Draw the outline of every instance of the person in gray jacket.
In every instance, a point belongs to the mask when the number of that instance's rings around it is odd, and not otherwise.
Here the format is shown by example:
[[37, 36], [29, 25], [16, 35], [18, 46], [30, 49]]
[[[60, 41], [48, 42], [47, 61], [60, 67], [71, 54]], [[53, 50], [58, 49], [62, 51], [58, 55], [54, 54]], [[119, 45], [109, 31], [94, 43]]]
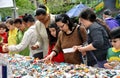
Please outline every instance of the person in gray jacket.
[[79, 51], [80, 52], [84, 53], [85, 51], [87, 58], [87, 64], [90, 66], [97, 66], [103, 68], [104, 66], [105, 61], [106, 63], [106, 57], [108, 48], [112, 47], [111, 46], [110, 42], [109, 41], [109, 36], [107, 30], [107, 26], [103, 25], [100, 21], [97, 21], [96, 15], [92, 10], [88, 8], [88, 9], [83, 10], [80, 14], [79, 19], [79, 20], [85, 27], [87, 31], [88, 36], [87, 43], [88, 41], [88, 45], [84, 46], [78, 46], [77, 48]]

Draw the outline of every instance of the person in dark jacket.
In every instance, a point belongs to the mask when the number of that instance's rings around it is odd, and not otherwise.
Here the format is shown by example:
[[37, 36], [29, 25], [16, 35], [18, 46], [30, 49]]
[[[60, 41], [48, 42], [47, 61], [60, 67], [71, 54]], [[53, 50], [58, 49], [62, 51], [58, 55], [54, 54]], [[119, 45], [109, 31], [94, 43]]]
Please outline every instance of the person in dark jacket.
[[112, 46], [111, 45], [109, 41], [109, 37], [107, 32], [105, 28], [106, 27], [104, 27], [99, 23], [97, 22], [96, 15], [92, 10], [88, 8], [88, 9], [83, 10], [80, 14], [79, 16], [79, 20], [85, 27], [87, 31], [88, 38], [87, 41], [88, 45], [84, 46], [80, 46], [76, 47], [79, 51], [80, 52], [85, 54], [86, 52], [87, 58], [87, 65], [89, 66], [93, 66], [104, 67], [103, 65], [106, 61], [106, 57], [108, 48]]

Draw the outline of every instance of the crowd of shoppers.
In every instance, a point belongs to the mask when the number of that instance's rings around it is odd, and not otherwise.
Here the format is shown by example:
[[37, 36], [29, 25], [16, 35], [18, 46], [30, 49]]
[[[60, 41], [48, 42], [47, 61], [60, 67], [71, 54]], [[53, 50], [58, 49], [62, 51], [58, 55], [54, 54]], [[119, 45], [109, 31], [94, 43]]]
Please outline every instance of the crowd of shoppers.
[[[115, 58], [120, 59], [119, 57], [118, 57], [120, 53], [119, 52], [120, 47], [119, 46], [120, 30], [118, 22], [112, 17], [111, 12], [111, 11], [107, 9], [103, 13], [103, 19], [99, 19], [92, 9], [88, 8], [83, 10], [80, 14], [78, 18], [79, 18], [79, 24], [74, 23], [68, 15], [64, 13], [62, 14], [54, 15], [47, 12], [47, 8], [43, 5], [41, 5], [35, 10], [34, 17], [32, 15], [28, 14], [22, 15], [24, 16], [20, 19], [21, 18], [13, 19], [11, 18], [7, 19], [6, 23], [0, 23], [0, 38], [2, 39], [0, 43], [0, 52], [3, 53], [8, 53], [13, 54], [18, 53], [25, 56], [32, 56], [36, 58], [43, 59], [44, 61], [63, 62], [74, 64], [79, 64], [83, 63], [89, 66], [91, 66], [103, 68], [112, 68], [114, 67], [110, 66], [110, 62], [116, 60], [114, 59], [113, 58], [113, 54]], [[7, 33], [6, 29], [6, 25], [9, 30], [8, 31]], [[109, 60], [111, 61], [107, 61], [107, 59]], [[86, 63], [84, 62], [86, 59]], [[109, 42], [112, 41], [112, 43]]]

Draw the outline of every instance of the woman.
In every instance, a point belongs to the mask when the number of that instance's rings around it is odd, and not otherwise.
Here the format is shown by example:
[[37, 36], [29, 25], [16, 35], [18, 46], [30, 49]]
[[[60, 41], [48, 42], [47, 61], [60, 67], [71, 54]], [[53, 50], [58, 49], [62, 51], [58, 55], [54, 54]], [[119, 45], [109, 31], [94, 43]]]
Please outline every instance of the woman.
[[[18, 29], [14, 26], [14, 19], [10, 18], [8, 19], [7, 19], [6, 23], [8, 30], [9, 28], [8, 35], [8, 45], [16, 45], [17, 43], [17, 33]], [[9, 54], [14, 54], [18, 52], [16, 52], [9, 52]]]
[[[52, 50], [54, 47], [56, 43], [58, 38], [58, 34], [60, 30], [58, 26], [57, 26], [55, 22], [51, 23], [48, 27], [49, 33], [48, 31], [49, 43], [48, 52], [48, 56], [52, 51]], [[64, 57], [63, 52], [61, 52], [55, 57], [53, 57], [52, 61], [55, 62], [64, 62]]]
[[84, 10], [83, 10], [79, 16], [79, 20], [83, 25], [84, 23], [85, 28], [87, 29], [88, 39], [87, 38], [88, 45], [86, 46], [81, 46], [77, 47], [79, 51], [79, 52], [83, 53], [86, 52], [87, 54], [88, 65], [92, 66], [96, 66], [94, 65], [99, 63], [98, 67], [104, 67], [103, 65], [106, 61], [106, 56], [108, 48], [111, 47], [109, 40], [109, 36], [104, 26], [103, 26], [98, 22], [97, 21], [95, 13], [90, 9], [89, 8]]
[[[45, 61], [46, 60], [51, 60], [51, 59], [59, 54], [59, 52], [63, 51], [64, 53], [64, 59], [65, 61], [63, 62], [74, 64], [80, 64], [82, 59], [80, 59], [81, 54], [79, 53], [81, 52], [76, 51], [75, 53], [74, 50], [71, 48], [75, 45], [81, 45], [82, 43], [83, 42], [79, 39], [79, 35], [77, 30], [78, 26], [75, 26], [71, 20], [70, 20], [69, 16], [68, 16], [65, 14], [61, 14], [57, 16], [55, 20], [55, 21], [57, 25], [60, 29], [61, 31], [59, 33], [57, 42], [50, 55], [46, 57]], [[84, 27], [85, 26], [80, 26], [80, 31], [82, 32], [81, 34], [83, 38], [84, 41], [86, 41], [86, 38], [87, 34], [86, 36], [86, 31]]]

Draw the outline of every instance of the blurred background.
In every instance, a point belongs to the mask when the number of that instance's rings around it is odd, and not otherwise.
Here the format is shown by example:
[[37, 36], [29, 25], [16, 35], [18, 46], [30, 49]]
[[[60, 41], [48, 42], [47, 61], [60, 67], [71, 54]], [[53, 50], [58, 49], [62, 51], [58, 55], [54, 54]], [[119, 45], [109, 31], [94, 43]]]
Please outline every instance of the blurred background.
[[102, 14], [103, 10], [107, 8], [108, 9], [112, 10], [113, 14], [114, 15], [118, 14], [120, 7], [120, 0], [0, 0], [0, 21], [4, 21], [7, 18], [11, 17], [15, 18], [20, 17], [24, 14], [27, 13], [33, 14], [36, 8], [39, 8], [37, 7], [41, 4], [47, 5], [45, 6], [47, 7], [49, 12], [53, 14], [56, 14], [65, 13], [71, 9], [73, 7], [79, 4], [83, 4], [93, 9], [94, 11], [94, 13], [95, 11], [100, 18], [101, 16], [101, 12]]

